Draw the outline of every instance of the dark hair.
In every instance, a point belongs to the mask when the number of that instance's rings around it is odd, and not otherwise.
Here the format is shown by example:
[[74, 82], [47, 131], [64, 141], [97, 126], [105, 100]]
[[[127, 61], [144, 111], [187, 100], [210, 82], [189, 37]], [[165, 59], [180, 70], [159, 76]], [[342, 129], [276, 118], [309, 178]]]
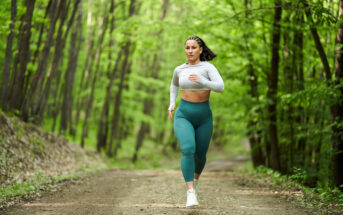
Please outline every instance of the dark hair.
[[194, 40], [197, 41], [198, 45], [203, 49], [202, 53], [200, 55], [200, 60], [203, 61], [210, 61], [214, 59], [217, 55], [212, 52], [207, 46], [205, 43], [200, 37], [197, 36], [193, 36], [188, 38], [187, 39], [186, 41], [190, 40]]

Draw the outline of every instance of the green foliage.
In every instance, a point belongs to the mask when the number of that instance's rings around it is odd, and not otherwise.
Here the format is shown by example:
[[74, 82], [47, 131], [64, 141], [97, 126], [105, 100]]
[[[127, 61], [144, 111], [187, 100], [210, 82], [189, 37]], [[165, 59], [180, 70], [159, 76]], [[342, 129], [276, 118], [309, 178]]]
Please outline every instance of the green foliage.
[[35, 154], [36, 153], [42, 153], [44, 150], [45, 145], [44, 144], [44, 140], [42, 138], [34, 136], [35, 135], [31, 135], [29, 140], [30, 142], [30, 152], [31, 150], [33, 157]]
[[21, 125], [18, 119], [16, 119], [15, 121], [14, 119], [13, 128], [16, 132], [17, 134], [17, 138], [21, 139], [19, 138], [23, 137], [25, 131], [22, 125], [22, 123]]
[[336, 213], [341, 213], [343, 210], [343, 193], [337, 188], [332, 188], [328, 186], [321, 186], [314, 188], [310, 188], [301, 184], [305, 179], [306, 181], [307, 173], [302, 169], [298, 168], [294, 168], [294, 174], [288, 176], [282, 175], [278, 172], [263, 166], [259, 166], [259, 167], [252, 171], [251, 173], [258, 177], [266, 178], [271, 181], [274, 189], [288, 190], [292, 189], [296, 189], [301, 191], [304, 196], [305, 197], [297, 200], [309, 207], [316, 209], [318, 211], [327, 211], [324, 213], [330, 213], [326, 210]]
[[289, 178], [298, 182], [302, 184], [304, 184], [304, 182], [305, 182], [307, 178], [307, 174], [305, 170], [301, 169], [302, 168], [293, 167], [293, 173]]
[[[96, 148], [100, 121], [110, 81], [110, 74], [115, 71], [113, 83], [109, 96], [109, 108], [106, 122], [108, 129], [103, 151], [107, 150], [114, 125], [114, 121], [118, 120], [118, 131], [113, 136], [113, 144], [119, 148], [116, 157], [112, 158], [114, 166], [129, 168], [159, 168], [164, 166], [164, 157], [175, 154], [172, 144], [176, 141], [173, 135], [172, 121], [167, 120], [167, 108], [169, 104], [169, 92], [170, 80], [175, 67], [187, 61], [183, 47], [186, 37], [199, 35], [218, 56], [212, 62], [218, 69], [225, 82], [225, 91], [220, 94], [212, 92], [210, 101], [214, 119], [214, 145], [221, 147], [230, 155], [238, 155], [247, 153], [241, 143], [248, 135], [257, 134], [261, 151], [265, 152], [269, 141], [269, 126], [273, 123], [277, 124], [280, 155], [283, 172], [290, 174], [291, 179], [311, 187], [331, 184], [332, 126], [343, 127], [342, 122], [330, 120], [330, 106], [340, 103], [340, 88], [343, 83], [330, 88], [326, 83], [323, 65], [313, 41], [310, 27], [316, 28], [328, 59], [334, 59], [336, 54], [336, 35], [340, 17], [336, 17], [338, 9], [338, 1], [307, 1], [311, 4], [306, 8], [301, 0], [291, 1], [283, 1], [281, 27], [280, 56], [277, 99], [277, 119], [274, 123], [266, 119], [269, 113], [268, 107], [273, 101], [267, 97], [269, 76], [271, 68], [271, 47], [274, 13], [274, 1], [268, 0], [248, 1], [246, 6], [243, 1], [184, 0], [169, 0], [166, 16], [162, 21], [162, 1], [138, 1], [139, 10], [136, 15], [129, 17], [130, 1], [117, 2], [113, 13], [109, 14], [111, 1], [82, 1], [68, 35], [67, 26], [75, 1], [70, 2], [67, 18], [63, 25], [62, 33], [66, 38], [59, 64], [51, 65], [56, 51], [51, 47], [47, 61], [47, 70], [43, 79], [42, 92], [51, 77], [50, 90], [45, 109], [43, 126], [45, 130], [51, 131], [54, 124], [54, 130], [62, 133], [74, 141], [80, 141], [84, 137], [86, 147]], [[30, 57], [25, 75], [25, 97], [30, 94], [38, 64], [49, 31], [51, 14], [45, 14], [49, 1], [37, 0], [35, 4], [29, 47]], [[68, 131], [61, 131], [61, 112], [65, 89], [68, 64], [71, 58], [70, 46], [80, 41], [80, 47], [71, 99], [73, 106], [68, 121], [68, 129], [75, 129], [75, 134]], [[10, 2], [8, 1], [0, 6], [0, 33], [3, 43], [0, 43], [0, 69], [4, 66], [5, 53], [10, 21]], [[18, 5], [12, 61], [19, 52], [17, 48], [21, 18], [26, 12], [25, 1], [21, 0]], [[149, 124], [141, 148], [138, 152], [138, 161], [132, 165], [131, 159], [136, 150], [137, 136], [143, 122]], [[38, 153], [44, 151], [44, 143], [38, 138], [30, 136], [30, 150]], [[43, 93], [37, 92], [29, 112], [28, 121], [36, 120], [36, 106]], [[116, 64], [119, 54], [125, 55], [123, 48], [127, 43], [131, 44], [127, 61]], [[57, 44], [58, 27], [62, 20], [59, 16], [55, 29], [52, 47]], [[251, 92], [252, 70], [256, 78], [256, 98]], [[18, 139], [22, 137], [25, 131], [20, 125], [14, 124]], [[96, 77], [93, 103], [89, 104], [93, 77]], [[77, 30], [80, 34], [79, 41], [72, 41], [71, 32]], [[121, 76], [126, 66], [130, 66], [123, 79], [124, 86], [120, 90]], [[296, 36], [298, 32], [302, 32], [303, 43], [301, 47]], [[119, 114], [115, 115], [117, 98], [120, 98]], [[12, 110], [11, 115], [22, 116], [21, 110]], [[332, 73], [336, 63], [332, 60], [328, 60]], [[57, 67], [58, 72], [53, 78], [51, 72], [53, 66]], [[90, 116], [86, 119], [86, 109], [92, 107]], [[100, 36], [105, 31], [104, 38], [101, 45]], [[107, 30], [103, 24], [108, 17]], [[311, 18], [307, 17], [306, 12], [311, 12]], [[81, 23], [76, 19], [81, 15]], [[338, 81], [335, 77], [331, 84]], [[249, 128], [251, 122], [256, 123]], [[299, 60], [301, 52], [303, 59]], [[264, 160], [268, 160], [269, 153]]]
[[56, 184], [64, 181], [67, 180], [77, 179], [78, 176], [73, 174], [50, 177], [44, 175], [40, 172], [37, 172], [34, 179], [26, 181], [26, 182], [4, 187], [0, 187], [0, 197], [1, 201], [7, 201], [14, 198], [14, 197], [21, 196], [26, 196], [31, 195], [37, 192], [50, 189]]

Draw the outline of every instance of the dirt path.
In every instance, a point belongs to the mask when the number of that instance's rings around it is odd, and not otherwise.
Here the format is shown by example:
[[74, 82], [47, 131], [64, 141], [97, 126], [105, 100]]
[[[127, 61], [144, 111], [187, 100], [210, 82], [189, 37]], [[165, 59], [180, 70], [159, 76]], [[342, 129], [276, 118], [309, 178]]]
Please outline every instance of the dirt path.
[[17, 215], [23, 214], [38, 215], [51, 215], [68, 214], [72, 215], [99, 214], [105, 215], [114, 214], [214, 214], [239, 214], [284, 215], [288, 214], [295, 215], [312, 214], [305, 210], [294, 205], [282, 199], [272, 192], [264, 190], [260, 188], [255, 188], [238, 185], [241, 177], [231, 169], [241, 161], [239, 159], [208, 163], [200, 181], [199, 202], [201, 206], [194, 208], [185, 208], [186, 194], [181, 171], [173, 170], [163, 171], [141, 170], [112, 170], [95, 174], [84, 179], [76, 184], [70, 184], [61, 191], [43, 195], [41, 198], [29, 203], [24, 203], [8, 209], [4, 214]]

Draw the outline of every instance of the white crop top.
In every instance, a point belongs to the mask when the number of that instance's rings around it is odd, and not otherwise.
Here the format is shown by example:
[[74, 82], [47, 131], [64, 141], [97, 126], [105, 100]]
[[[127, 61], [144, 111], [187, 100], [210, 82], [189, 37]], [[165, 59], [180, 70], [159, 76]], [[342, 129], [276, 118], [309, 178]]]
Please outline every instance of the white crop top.
[[[202, 61], [199, 63], [194, 65], [190, 65], [185, 63], [175, 68], [172, 79], [170, 89], [170, 105], [168, 110], [172, 110], [172, 106], [175, 105], [176, 98], [178, 93], [179, 85], [182, 90], [191, 90], [195, 91], [204, 90], [211, 90], [217, 92], [223, 92], [224, 88], [224, 83], [219, 73], [215, 67], [210, 63], [206, 61]], [[191, 81], [189, 79], [189, 74], [197, 74], [199, 78], [197, 82]]]

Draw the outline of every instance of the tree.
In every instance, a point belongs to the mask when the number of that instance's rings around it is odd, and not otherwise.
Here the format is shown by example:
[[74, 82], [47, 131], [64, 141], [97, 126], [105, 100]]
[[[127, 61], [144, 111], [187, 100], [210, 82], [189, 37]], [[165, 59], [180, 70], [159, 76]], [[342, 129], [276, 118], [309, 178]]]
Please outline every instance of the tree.
[[338, 100], [336, 104], [332, 108], [332, 117], [335, 123], [332, 128], [333, 132], [332, 138], [333, 144], [333, 155], [332, 159], [333, 165], [333, 179], [334, 185], [338, 187], [343, 191], [343, 165], [342, 167], [343, 159], [343, 125], [342, 127], [343, 119], [343, 85], [342, 87], [343, 79], [343, 36], [343, 22], [342, 18], [343, 10], [343, 0], [339, 0], [339, 20], [340, 24], [337, 35], [337, 46], [336, 65], [336, 69], [335, 73], [336, 79], [334, 84], [337, 88], [339, 92]]
[[11, 17], [10, 32], [8, 36], [6, 48], [6, 52], [5, 63], [2, 77], [1, 96], [0, 101], [1, 99], [2, 107], [7, 110], [7, 104], [6, 106], [8, 94], [8, 87], [11, 67], [12, 61], [12, 49], [14, 37], [14, 28], [16, 20], [17, 10], [17, 2], [16, 0], [12, 0], [11, 3]]
[[29, 61], [30, 51], [29, 46], [30, 42], [32, 21], [33, 13], [35, 4], [35, 0], [27, 0], [25, 5], [26, 7], [26, 13], [22, 16], [21, 21], [21, 25], [19, 30], [18, 49], [18, 53], [15, 58], [14, 63], [12, 75], [10, 88], [12, 93], [9, 98], [10, 109], [15, 109], [20, 110], [26, 93], [24, 88], [25, 72]]
[[280, 0], [275, 0], [275, 8], [274, 21], [272, 33], [272, 51], [271, 68], [271, 72], [268, 78], [268, 88], [267, 97], [269, 100], [268, 108], [269, 130], [269, 142], [271, 150], [271, 155], [272, 161], [271, 165], [274, 170], [281, 170], [279, 156], [278, 136], [277, 131], [277, 102], [278, 80], [279, 58], [280, 31], [281, 28], [280, 25], [282, 10], [281, 5], [282, 5]]

